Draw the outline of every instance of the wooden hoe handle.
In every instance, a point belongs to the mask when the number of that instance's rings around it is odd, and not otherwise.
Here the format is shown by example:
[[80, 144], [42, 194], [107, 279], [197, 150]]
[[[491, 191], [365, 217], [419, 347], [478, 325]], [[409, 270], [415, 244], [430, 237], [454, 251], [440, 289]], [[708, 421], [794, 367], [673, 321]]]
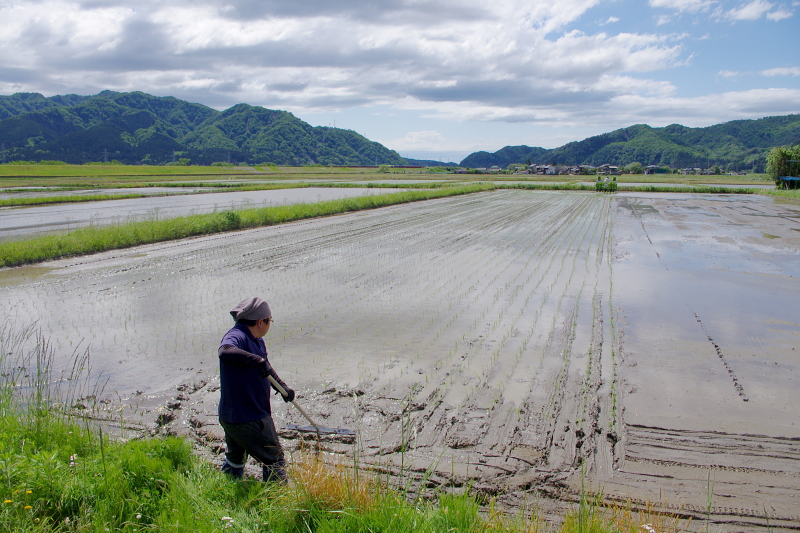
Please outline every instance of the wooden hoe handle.
[[[320, 431], [319, 427], [303, 409], [293, 400], [291, 402], [316, 430], [319, 436]], [[269, 374], [267, 377], [271, 384], [285, 397], [289, 395], [284, 388]]]

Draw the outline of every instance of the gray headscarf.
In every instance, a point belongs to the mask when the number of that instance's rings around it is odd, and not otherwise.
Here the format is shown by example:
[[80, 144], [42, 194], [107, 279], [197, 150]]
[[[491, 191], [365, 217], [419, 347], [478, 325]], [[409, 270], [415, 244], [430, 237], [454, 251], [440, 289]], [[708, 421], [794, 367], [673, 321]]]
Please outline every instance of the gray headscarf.
[[257, 320], [269, 318], [272, 316], [270, 308], [267, 302], [258, 297], [251, 297], [242, 301], [233, 308], [230, 312], [231, 316], [237, 321], [242, 320]]

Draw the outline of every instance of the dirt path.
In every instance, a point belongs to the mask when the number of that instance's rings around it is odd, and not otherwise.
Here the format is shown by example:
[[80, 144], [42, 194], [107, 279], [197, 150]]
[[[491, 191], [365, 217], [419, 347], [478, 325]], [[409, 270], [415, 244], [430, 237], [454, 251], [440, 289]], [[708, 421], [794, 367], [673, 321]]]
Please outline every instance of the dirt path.
[[[269, 299], [277, 322], [266, 339], [274, 367], [300, 391], [299, 401], [325, 425], [357, 429], [355, 442], [325, 441], [325, 450], [430, 487], [469, 485], [509, 507], [535, 504], [552, 513], [576, 500], [582, 483], [609, 499], [642, 503], [666, 498], [668, 507], [698, 520], [710, 517], [721, 531], [776, 526], [798, 528], [800, 417], [791, 406], [798, 405], [797, 360], [800, 228], [798, 207], [759, 197], [561, 193], [521, 191], [498, 191], [160, 245], [48, 264], [47, 269], [0, 272], [0, 296], [20, 322], [36, 319], [62, 351], [91, 343], [95, 369], [110, 379], [106, 390], [159, 431], [191, 435], [212, 452], [221, 452], [221, 433], [215, 419], [217, 396], [215, 351], [219, 338], [231, 324], [226, 311], [241, 298], [256, 293]], [[277, 424], [306, 422], [280, 401], [274, 403]], [[299, 447], [298, 435], [284, 432], [288, 449]]]

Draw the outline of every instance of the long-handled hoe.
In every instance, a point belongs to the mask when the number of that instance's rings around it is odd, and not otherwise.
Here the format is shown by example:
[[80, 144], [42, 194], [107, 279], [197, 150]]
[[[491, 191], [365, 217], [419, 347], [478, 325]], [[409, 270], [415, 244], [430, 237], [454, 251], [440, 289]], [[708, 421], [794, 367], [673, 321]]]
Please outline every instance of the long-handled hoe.
[[[295, 424], [289, 424], [285, 425], [286, 429], [302, 432], [316, 432], [318, 440], [323, 435], [355, 436], [355, 431], [344, 428], [332, 428], [321, 426], [315, 423], [302, 407], [293, 400], [291, 402], [308, 421], [312, 425], [308, 426], [299, 426]], [[267, 376], [272, 385], [284, 396], [288, 395], [285, 390], [271, 375]]]

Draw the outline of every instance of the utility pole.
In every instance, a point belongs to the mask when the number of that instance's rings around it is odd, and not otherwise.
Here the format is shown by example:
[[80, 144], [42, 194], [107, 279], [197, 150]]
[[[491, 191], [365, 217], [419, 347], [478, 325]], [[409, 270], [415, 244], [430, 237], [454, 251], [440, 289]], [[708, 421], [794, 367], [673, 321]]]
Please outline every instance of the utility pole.
[[107, 154], [107, 148], [104, 148], [104, 162], [108, 163]]
[[5, 143], [2, 143], [2, 163], [5, 164], [6, 162], [6, 154]]

